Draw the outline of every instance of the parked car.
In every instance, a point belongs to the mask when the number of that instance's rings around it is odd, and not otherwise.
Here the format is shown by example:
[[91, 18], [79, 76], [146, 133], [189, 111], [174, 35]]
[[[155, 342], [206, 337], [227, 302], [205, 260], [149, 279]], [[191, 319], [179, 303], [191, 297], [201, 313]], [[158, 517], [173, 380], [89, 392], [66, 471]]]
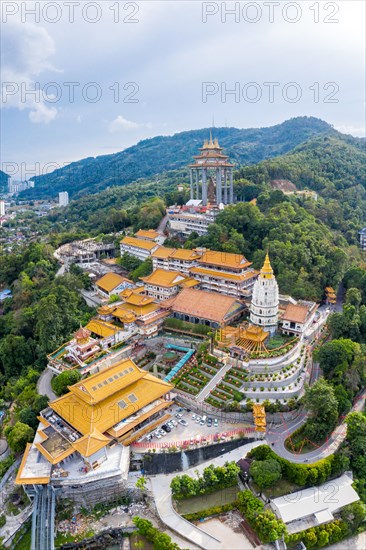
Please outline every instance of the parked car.
[[206, 424], [206, 423], [203, 419], [199, 422], [200, 426], [201, 424], [202, 426]]
[[184, 426], [188, 426], [188, 422], [186, 420], [182, 419], [181, 420], [180, 418], [179, 423]]
[[218, 427], [218, 421], [216, 417], [214, 420], [214, 427]]
[[165, 432], [169, 433], [171, 430], [171, 429], [167, 424], [163, 424], [165, 425], [162, 425], [162, 429], [166, 431]]
[[199, 417], [200, 416], [196, 417], [196, 423], [199, 424], [201, 422], [201, 418]]
[[207, 421], [207, 426], [210, 427], [212, 426], [212, 418], [208, 418]]
[[180, 413], [176, 413], [175, 417], [176, 416], [178, 418], [183, 418], [183, 415]]
[[164, 430], [162, 429], [161, 428], [159, 432], [161, 436], [166, 436], [167, 434], [168, 433]]
[[193, 419], [191, 420], [195, 420], [196, 418], [196, 414], [193, 414], [191, 418]]
[[162, 437], [160, 433], [156, 433], [158, 434], [155, 434], [156, 438], [160, 439]]

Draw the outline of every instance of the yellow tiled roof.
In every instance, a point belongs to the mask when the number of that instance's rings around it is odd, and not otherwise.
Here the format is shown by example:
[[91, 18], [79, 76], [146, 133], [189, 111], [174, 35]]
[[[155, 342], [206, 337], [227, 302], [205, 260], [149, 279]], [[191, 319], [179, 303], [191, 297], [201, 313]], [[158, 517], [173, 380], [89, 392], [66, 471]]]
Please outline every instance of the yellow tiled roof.
[[153, 242], [133, 237], [125, 237], [121, 242], [121, 244], [123, 244], [143, 249], [151, 251], [152, 250], [157, 246], [156, 242]]
[[105, 436], [96, 429], [94, 429], [92, 433], [85, 435], [81, 438], [73, 443], [73, 447], [84, 457], [88, 457], [92, 455], [110, 443], [111, 439]]
[[111, 292], [114, 289], [119, 285], [125, 281], [130, 283], [133, 284], [132, 282], [118, 274], [110, 272], [101, 277], [97, 282], [96, 280], [96, 285], [101, 288], [107, 292]]
[[153, 252], [152, 257], [155, 258], [165, 259], [169, 257], [173, 253], [175, 249], [173, 248], [169, 248], [162, 246], [160, 246], [157, 250]]
[[177, 285], [185, 280], [186, 276], [178, 272], [169, 271], [162, 269], [156, 269], [153, 273], [146, 277], [140, 277], [143, 282], [164, 287], [172, 287]]
[[193, 267], [190, 269], [190, 273], [195, 274], [205, 274], [214, 278], [227, 279], [233, 280], [239, 282], [241, 282], [257, 276], [259, 272], [254, 270], [253, 271], [249, 271], [243, 274], [239, 275], [228, 273], [223, 272], [215, 270], [212, 270], [200, 267]]
[[83, 435], [91, 434], [95, 430], [103, 433], [160, 397], [164, 396], [173, 386], [138, 368], [131, 359], [127, 359], [88, 378], [70, 387], [70, 392], [50, 404], [52, 409]]
[[176, 259], [185, 260], [194, 260], [200, 258], [200, 255], [194, 250], [189, 249], [185, 249], [181, 248], [183, 249], [177, 249], [169, 256]]
[[191, 277], [189, 277], [179, 283], [179, 286], [183, 288], [192, 287], [199, 285], [200, 283], [199, 281]]
[[235, 269], [239, 269], [250, 266], [252, 262], [248, 262], [244, 256], [240, 254], [236, 254], [219, 251], [215, 251], [207, 250], [202, 256], [199, 260], [199, 263], [215, 265], [225, 267], [229, 267]]
[[124, 302], [128, 304], [135, 305], [143, 306], [149, 304], [153, 302], [153, 298], [150, 297], [145, 295], [139, 294], [132, 292], [129, 296], [124, 298]]
[[140, 238], [148, 239], [151, 240], [155, 240], [158, 236], [159, 238], [159, 234], [157, 231], [153, 230], [146, 230], [140, 229], [135, 235], [135, 237]]
[[95, 319], [92, 319], [86, 326], [86, 328], [95, 334], [103, 338], [107, 338], [116, 334], [116, 332], [121, 331], [121, 328], [107, 322]]

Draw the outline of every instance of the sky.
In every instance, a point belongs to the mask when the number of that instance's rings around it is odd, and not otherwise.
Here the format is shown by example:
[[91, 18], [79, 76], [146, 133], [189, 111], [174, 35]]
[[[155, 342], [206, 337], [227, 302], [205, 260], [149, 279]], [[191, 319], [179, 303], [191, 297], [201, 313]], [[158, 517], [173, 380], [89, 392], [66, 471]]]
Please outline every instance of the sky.
[[303, 0], [296, 2], [284, 1], [202, 2], [198, 0], [132, 1], [40, 1], [36, 2], [3, 0], [1, 4], [1, 168], [16, 179], [27, 179], [82, 158], [117, 152], [146, 138], [210, 126], [260, 127], [274, 125], [292, 117], [305, 115], [322, 118], [341, 131], [356, 136], [365, 136], [365, 5], [364, 1], [340, 0], [336, 2]]

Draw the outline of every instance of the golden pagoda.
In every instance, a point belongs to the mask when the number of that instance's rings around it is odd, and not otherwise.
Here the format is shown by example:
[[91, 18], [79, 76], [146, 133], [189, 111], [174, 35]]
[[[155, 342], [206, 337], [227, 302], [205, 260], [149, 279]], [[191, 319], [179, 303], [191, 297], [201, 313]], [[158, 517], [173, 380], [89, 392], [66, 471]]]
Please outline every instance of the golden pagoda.
[[270, 261], [268, 252], [267, 252], [263, 266], [261, 270], [260, 271], [260, 277], [266, 279], [272, 279], [274, 278], [274, 274]]

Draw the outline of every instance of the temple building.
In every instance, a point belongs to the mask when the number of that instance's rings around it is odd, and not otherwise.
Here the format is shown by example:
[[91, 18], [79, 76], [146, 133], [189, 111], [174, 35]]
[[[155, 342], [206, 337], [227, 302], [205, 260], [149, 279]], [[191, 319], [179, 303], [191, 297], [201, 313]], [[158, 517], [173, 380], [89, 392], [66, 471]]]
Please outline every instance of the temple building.
[[214, 202], [218, 205], [222, 204], [233, 204], [234, 200], [233, 189], [233, 171], [234, 165], [228, 161], [228, 156], [223, 154], [217, 139], [213, 140], [210, 132], [210, 139], [205, 141], [203, 145], [200, 149], [201, 154], [194, 156], [194, 162], [189, 165], [190, 171], [190, 195], [191, 199], [201, 199], [204, 206], [208, 204], [210, 198], [211, 203]]
[[178, 272], [161, 269], [158, 269], [148, 276], [140, 278], [144, 282], [147, 295], [157, 300], [163, 301], [179, 293], [182, 288], [193, 287], [199, 285], [199, 282], [191, 277]]
[[[28, 493], [32, 486], [50, 483], [59, 487], [64, 485], [72, 487], [76, 484], [80, 492], [83, 483], [98, 483], [117, 488], [119, 483], [126, 483], [129, 463], [129, 450], [125, 447], [170, 417], [166, 410], [172, 403], [169, 393], [174, 386], [161, 380], [141, 369], [130, 359], [126, 359], [69, 387], [69, 392], [49, 404], [48, 408], [41, 412], [40, 423], [32, 444], [28, 444], [15, 483], [25, 485]], [[104, 495], [99, 495], [101, 501]]]
[[263, 328], [272, 335], [276, 332], [278, 323], [279, 295], [278, 285], [273, 272], [270, 262], [269, 257], [267, 252], [264, 264], [260, 272], [259, 276], [254, 285], [250, 309], [250, 319], [251, 323]]

